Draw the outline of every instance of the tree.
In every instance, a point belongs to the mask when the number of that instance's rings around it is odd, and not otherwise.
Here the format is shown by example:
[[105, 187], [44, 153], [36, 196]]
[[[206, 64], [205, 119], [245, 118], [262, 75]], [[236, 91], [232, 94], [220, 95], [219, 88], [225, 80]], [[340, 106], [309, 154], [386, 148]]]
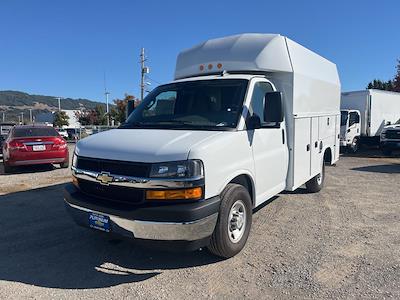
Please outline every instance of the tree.
[[373, 81], [368, 84], [367, 89], [375, 89], [382, 90], [393, 91], [394, 89], [394, 84], [392, 80], [384, 81], [382, 81], [378, 79], [374, 79]]
[[129, 101], [134, 101], [134, 107], [138, 106], [140, 104], [140, 100], [134, 96], [132, 95], [125, 94], [125, 95], [124, 99], [117, 99], [113, 100], [115, 107], [112, 108], [110, 113], [112, 118], [118, 123], [122, 123], [126, 120], [127, 106]]
[[397, 72], [393, 81], [393, 91], [398, 92], [400, 92], [400, 58], [397, 62], [397, 67], [396, 65]]
[[375, 79], [372, 81], [367, 85], [367, 89], [375, 89], [391, 91], [400, 92], [400, 58], [397, 62], [396, 70], [396, 74], [393, 80], [384, 81], [377, 79]]
[[103, 106], [97, 105], [94, 109], [77, 111], [76, 110], [75, 115], [81, 125], [85, 126], [90, 125], [106, 125], [107, 121], [105, 114], [105, 110]]
[[66, 113], [65, 111], [58, 111], [54, 113], [53, 126], [56, 127], [60, 128], [63, 126], [68, 126], [69, 124], [69, 117]]

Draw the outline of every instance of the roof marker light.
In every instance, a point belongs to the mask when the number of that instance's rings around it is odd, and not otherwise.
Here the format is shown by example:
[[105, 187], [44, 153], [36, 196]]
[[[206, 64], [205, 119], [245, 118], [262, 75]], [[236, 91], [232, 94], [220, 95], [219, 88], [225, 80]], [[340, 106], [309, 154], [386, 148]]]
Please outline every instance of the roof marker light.
[[208, 64], [208, 68], [210, 71], [213, 67], [213, 65], [212, 64]]
[[221, 69], [222, 68], [222, 64], [220, 63], [218, 63], [217, 66], [218, 69]]
[[200, 65], [199, 67], [200, 71], [203, 71], [204, 69], [204, 65]]

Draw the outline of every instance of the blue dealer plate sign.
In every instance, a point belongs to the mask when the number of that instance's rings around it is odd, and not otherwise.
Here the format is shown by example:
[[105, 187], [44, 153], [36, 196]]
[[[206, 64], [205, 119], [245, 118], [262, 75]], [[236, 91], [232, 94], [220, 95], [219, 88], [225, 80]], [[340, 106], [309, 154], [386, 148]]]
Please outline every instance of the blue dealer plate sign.
[[89, 213], [89, 217], [88, 215], [89, 221], [89, 226], [92, 228], [107, 232], [110, 232], [110, 220], [109, 216], [103, 215], [96, 213]]

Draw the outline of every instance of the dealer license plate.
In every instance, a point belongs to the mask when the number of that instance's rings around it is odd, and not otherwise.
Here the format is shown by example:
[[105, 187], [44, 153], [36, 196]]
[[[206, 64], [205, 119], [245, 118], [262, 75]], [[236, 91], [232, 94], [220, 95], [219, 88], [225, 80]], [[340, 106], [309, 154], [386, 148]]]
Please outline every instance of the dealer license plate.
[[107, 232], [110, 232], [110, 220], [109, 216], [104, 215], [96, 213], [89, 213], [89, 226], [92, 228]]
[[33, 145], [33, 151], [42, 151], [46, 150], [46, 146], [44, 145]]

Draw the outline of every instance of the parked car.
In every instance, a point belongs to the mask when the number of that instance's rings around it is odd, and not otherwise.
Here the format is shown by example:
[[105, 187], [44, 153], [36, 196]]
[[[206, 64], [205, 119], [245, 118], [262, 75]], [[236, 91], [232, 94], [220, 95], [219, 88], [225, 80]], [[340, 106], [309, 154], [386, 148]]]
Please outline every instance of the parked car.
[[17, 166], [41, 164], [59, 164], [61, 168], [67, 168], [69, 165], [69, 156], [67, 143], [58, 133], [53, 127], [45, 126], [22, 125], [13, 127], [10, 132], [2, 147], [3, 151], [3, 159], [4, 169], [6, 173], [12, 171], [12, 167]]
[[133, 112], [120, 128], [98, 133], [77, 142], [72, 165], [73, 183], [66, 187], [65, 198], [68, 210], [79, 225], [134, 238], [145, 243], [168, 245], [172, 248], [184, 247], [187, 251], [207, 246], [211, 253], [224, 258], [234, 256], [245, 246], [252, 223], [252, 211], [282, 191], [293, 191], [305, 184], [308, 192], [318, 192], [324, 187], [325, 165], [335, 164], [339, 157], [340, 110], [340, 83], [336, 65], [284, 36], [272, 34], [243, 34], [205, 42], [179, 54], [173, 82], [155, 88]]
[[3, 142], [6, 138], [6, 136], [0, 134], [0, 156], [4, 155], [2, 153], [2, 146]]
[[400, 150], [400, 119], [392, 125], [388, 125], [384, 127], [380, 136], [380, 146], [382, 150], [385, 155], [391, 155], [393, 150], [394, 151]]
[[63, 129], [59, 128], [61, 129], [56, 129], [56, 130], [59, 134], [61, 136], [65, 139], [68, 139], [69, 138], [69, 134], [68, 134], [67, 130]]

